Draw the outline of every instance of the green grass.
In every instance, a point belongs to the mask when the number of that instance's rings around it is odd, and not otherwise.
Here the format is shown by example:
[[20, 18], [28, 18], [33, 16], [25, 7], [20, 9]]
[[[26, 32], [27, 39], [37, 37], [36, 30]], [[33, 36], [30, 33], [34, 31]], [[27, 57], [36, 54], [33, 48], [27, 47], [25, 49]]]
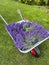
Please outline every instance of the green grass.
[[[25, 54], [20, 53], [18, 50], [14, 45], [14, 44], [12, 40], [5, 29], [5, 25], [3, 21], [0, 19], [0, 65], [49, 65], [49, 40], [45, 41], [43, 44], [39, 45], [39, 47], [41, 51], [41, 56], [38, 58], [36, 58], [29, 53]], [[5, 19], [8, 23], [11, 23], [12, 21], [16, 21], [14, 22], [21, 20], [21, 18], [20, 17], [16, 11], [18, 10], [16, 9], [20, 9], [22, 12], [23, 16], [30, 20], [35, 22], [41, 25], [47, 29], [48, 31], [49, 29], [49, 14], [45, 11], [47, 10], [46, 7], [42, 6], [44, 7], [31, 6], [22, 4], [17, 2], [13, 0], [0, 0], [0, 13]]]

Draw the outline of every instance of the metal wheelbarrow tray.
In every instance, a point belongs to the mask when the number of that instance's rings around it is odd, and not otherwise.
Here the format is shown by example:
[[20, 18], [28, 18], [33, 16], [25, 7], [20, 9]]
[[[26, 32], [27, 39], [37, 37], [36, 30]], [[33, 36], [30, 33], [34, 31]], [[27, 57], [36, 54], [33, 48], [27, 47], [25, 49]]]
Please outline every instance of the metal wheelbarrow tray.
[[30, 51], [37, 46], [49, 38], [49, 32], [46, 30], [41, 26], [35, 23], [31, 22], [30, 22], [27, 20], [22, 20], [22, 21], [14, 23], [8, 24], [6, 27], [6, 29], [13, 40], [15, 45], [19, 50], [20, 51], [23, 53], [26, 53]]

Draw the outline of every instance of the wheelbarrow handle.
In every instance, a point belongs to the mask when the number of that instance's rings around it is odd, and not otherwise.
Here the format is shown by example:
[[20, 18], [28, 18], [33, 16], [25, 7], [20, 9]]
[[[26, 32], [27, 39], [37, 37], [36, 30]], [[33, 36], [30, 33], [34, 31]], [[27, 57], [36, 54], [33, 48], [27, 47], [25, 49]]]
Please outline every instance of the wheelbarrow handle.
[[22, 20], [24, 19], [20, 10], [21, 9], [17, 9], [17, 12], [20, 16]]
[[0, 17], [4, 22], [7, 26], [8, 25], [7, 21], [4, 19], [2, 15], [0, 15]]

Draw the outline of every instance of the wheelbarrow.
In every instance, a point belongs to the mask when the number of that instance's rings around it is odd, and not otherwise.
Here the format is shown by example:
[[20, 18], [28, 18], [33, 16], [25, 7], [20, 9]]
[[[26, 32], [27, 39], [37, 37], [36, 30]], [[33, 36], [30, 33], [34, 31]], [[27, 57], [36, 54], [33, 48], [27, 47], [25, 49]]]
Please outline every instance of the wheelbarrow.
[[15, 22], [8, 24], [6, 20], [1, 16], [3, 15], [0, 15], [0, 18], [5, 22], [6, 26], [5, 28], [9, 35], [12, 39], [14, 43], [14, 44], [18, 49], [21, 53], [25, 53], [32, 52], [30, 53], [37, 57], [40, 56], [40, 50], [38, 49], [38, 45], [39, 45], [45, 41], [49, 38], [49, 30], [48, 32], [45, 28], [38, 24], [30, 21], [23, 18], [21, 13], [20, 10], [17, 10], [17, 11], [20, 15], [22, 19], [21, 21]]

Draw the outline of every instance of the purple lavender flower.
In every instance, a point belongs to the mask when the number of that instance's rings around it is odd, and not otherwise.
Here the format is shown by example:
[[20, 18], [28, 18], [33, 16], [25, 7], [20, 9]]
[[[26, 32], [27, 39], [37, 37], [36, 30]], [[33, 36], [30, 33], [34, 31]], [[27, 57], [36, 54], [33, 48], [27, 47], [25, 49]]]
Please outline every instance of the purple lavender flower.
[[6, 26], [7, 30], [9, 31], [15, 42], [16, 47], [22, 50], [27, 49], [32, 47], [32, 45], [36, 44], [38, 42], [43, 40], [44, 39], [49, 36], [48, 31], [43, 28], [43, 27], [35, 23], [31, 22], [29, 22], [25, 20], [25, 22], [20, 23], [22, 24], [18, 23], [12, 23]]

